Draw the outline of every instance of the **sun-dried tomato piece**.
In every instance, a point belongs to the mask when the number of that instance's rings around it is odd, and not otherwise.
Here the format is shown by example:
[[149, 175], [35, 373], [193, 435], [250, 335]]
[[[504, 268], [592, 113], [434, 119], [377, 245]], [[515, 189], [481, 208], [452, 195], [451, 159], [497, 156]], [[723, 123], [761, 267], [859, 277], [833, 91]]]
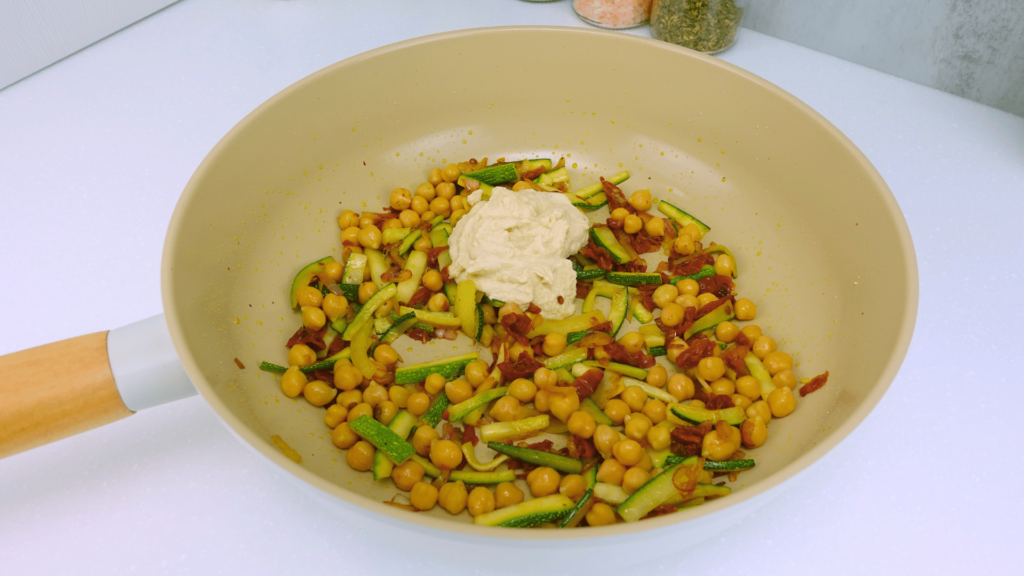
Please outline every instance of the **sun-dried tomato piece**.
[[701, 307], [701, 308], [695, 315], [695, 319], [698, 319], [708, 314], [714, 310], [728, 302], [734, 302], [734, 297], [730, 295], [727, 295], [709, 303]]
[[479, 443], [479, 439], [476, 434], [475, 429], [472, 425], [463, 423], [463, 428], [462, 437], [463, 443], [468, 442], [475, 446]]
[[519, 378], [523, 378], [531, 375], [539, 368], [544, 366], [526, 353], [521, 353], [515, 362], [504, 361], [498, 364], [498, 368], [506, 379], [510, 381]]
[[406, 330], [404, 334], [409, 337], [424, 344], [430, 341], [433, 337], [433, 331], [429, 331], [415, 326]]
[[609, 205], [609, 212], [613, 211], [618, 208], [624, 208], [632, 214], [636, 214], [636, 210], [628, 203], [624, 194], [621, 189], [611, 182], [600, 177], [602, 188], [608, 199]]
[[722, 298], [731, 294], [733, 289], [734, 284], [732, 280], [729, 276], [719, 275], [718, 274], [702, 278], [698, 280], [699, 290], [699, 294], [710, 293]]
[[324, 338], [327, 330], [326, 326], [317, 331], [310, 330], [303, 325], [297, 332], [290, 337], [286, 344], [287, 349], [299, 344], [304, 344], [316, 351], [321, 351], [327, 348]]
[[439, 255], [450, 248], [447, 246], [440, 246], [442, 247], [431, 248], [426, 251], [427, 258], [427, 268], [437, 268], [438, 260]]
[[584, 460], [595, 457], [597, 453], [596, 449], [591, 439], [581, 438], [574, 435], [569, 435], [567, 442], [568, 456], [578, 460]]
[[582, 254], [595, 261], [599, 268], [608, 271], [612, 270], [614, 262], [609, 252], [604, 248], [596, 245], [591, 238], [585, 247], [581, 251]]
[[604, 346], [604, 350], [608, 353], [611, 360], [617, 362], [640, 368], [651, 368], [656, 362], [654, 357], [641, 350], [635, 353], [629, 353], [624, 346], [618, 343], [613, 343], [608, 345]]
[[704, 266], [712, 263], [713, 259], [710, 254], [698, 254], [673, 264], [672, 273], [677, 276], [685, 276], [695, 274], [701, 270]]
[[334, 386], [334, 378], [333, 371], [329, 370], [314, 370], [312, 373], [314, 379], [323, 381], [328, 383]]
[[440, 270], [442, 280], [445, 284], [451, 280], [449, 273], [449, 266], [446, 266], [442, 268]]
[[685, 350], [677, 356], [675, 360], [677, 365], [680, 370], [695, 368], [701, 359], [713, 355], [713, 350], [718, 345], [707, 339], [699, 339], [694, 342]]
[[661, 248], [661, 239], [654, 237], [647, 233], [646, 229], [642, 229], [638, 232], [630, 236], [630, 242], [634, 250], [639, 254], [658, 252]]
[[801, 397], [803, 397], [818, 390], [826, 384], [830, 373], [826, 370], [823, 374], [813, 377], [808, 383], [803, 385], [799, 390]]
[[394, 265], [381, 275], [381, 280], [386, 283], [395, 282], [401, 282], [412, 278], [412, 271], [397, 265]]
[[578, 396], [581, 401], [591, 395], [596, 389], [600, 383], [603, 377], [603, 372], [598, 369], [590, 369], [573, 381], [572, 385], [576, 390]]
[[709, 394], [709, 398], [706, 402], [706, 408], [710, 410], [715, 410], [725, 408], [730, 408], [735, 406], [730, 395], [718, 395], [711, 393], [713, 394]]
[[616, 264], [614, 267], [616, 271], [631, 273], [645, 273], [647, 270], [647, 264], [645, 260], [641, 258], [637, 258], [623, 264]]
[[581, 281], [576, 281], [576, 298], [585, 299], [590, 292], [592, 290], [593, 286], [591, 282]]
[[412, 307], [427, 302], [433, 293], [425, 286], [421, 286], [410, 298], [406, 305]]
[[524, 345], [529, 345], [529, 339], [525, 336], [533, 329], [533, 320], [525, 314], [510, 313], [501, 318], [501, 324], [511, 336]]
[[735, 371], [738, 377], [749, 375], [749, 372], [744, 361], [745, 358], [750, 349], [748, 346], [740, 345], [734, 345], [722, 352], [721, 357], [726, 366]]

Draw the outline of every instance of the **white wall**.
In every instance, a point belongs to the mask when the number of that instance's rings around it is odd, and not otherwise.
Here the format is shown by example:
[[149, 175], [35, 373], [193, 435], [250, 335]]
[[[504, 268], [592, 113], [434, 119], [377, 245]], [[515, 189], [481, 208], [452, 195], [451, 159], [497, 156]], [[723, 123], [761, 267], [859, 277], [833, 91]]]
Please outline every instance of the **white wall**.
[[0, 0], [0, 88], [7, 86], [161, 9], [178, 0]]
[[1007, 111], [1024, 117], [1024, 0], [744, 0], [738, 3], [746, 7], [742, 26]]

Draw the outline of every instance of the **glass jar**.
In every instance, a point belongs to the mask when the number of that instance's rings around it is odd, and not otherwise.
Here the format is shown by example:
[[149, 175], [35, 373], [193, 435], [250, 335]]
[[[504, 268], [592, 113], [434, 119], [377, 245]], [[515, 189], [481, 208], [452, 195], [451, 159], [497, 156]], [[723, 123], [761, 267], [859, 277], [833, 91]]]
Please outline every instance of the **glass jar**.
[[735, 0], [653, 0], [650, 16], [650, 29], [654, 38], [710, 54], [716, 54], [728, 49], [735, 41], [744, 9], [736, 5]]
[[576, 14], [584, 21], [593, 26], [609, 29], [623, 29], [637, 27], [647, 22], [651, 7], [651, 0], [573, 0], [573, 8]]

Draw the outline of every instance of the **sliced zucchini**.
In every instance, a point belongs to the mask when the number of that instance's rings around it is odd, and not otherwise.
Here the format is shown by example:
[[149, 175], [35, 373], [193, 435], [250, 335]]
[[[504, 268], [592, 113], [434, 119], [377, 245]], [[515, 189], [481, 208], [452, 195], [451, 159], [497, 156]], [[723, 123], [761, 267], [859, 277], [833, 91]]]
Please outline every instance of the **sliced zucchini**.
[[438, 478], [441, 474], [441, 470], [427, 458], [422, 457], [417, 454], [413, 454], [409, 459], [422, 465], [425, 471], [425, 475], [431, 478]]
[[519, 447], [508, 444], [493, 442], [488, 442], [488, 447], [495, 451], [519, 460], [539, 466], [547, 466], [564, 473], [579, 474], [582, 470], [582, 462], [578, 460], [564, 456], [527, 448]]
[[[703, 469], [715, 472], [727, 472], [747, 470], [755, 467], [755, 461], [752, 459], [742, 459], [736, 460], [720, 461], [706, 460]], [[670, 453], [664, 461], [664, 465], [672, 465], [680, 462], [685, 465], [689, 465], [696, 460], [697, 456], [683, 457]]]
[[559, 169], [547, 172], [537, 177], [535, 181], [542, 186], [554, 187], [556, 184], [569, 182], [569, 175], [567, 170], [564, 166]]
[[[583, 517], [590, 508], [594, 491], [593, 487], [588, 487], [584, 493], [569, 512], [565, 515], [559, 523], [558, 528], [576, 527], [581, 522]], [[591, 469], [596, 469], [596, 466]]]
[[546, 172], [551, 170], [553, 165], [551, 159], [535, 159], [533, 160], [524, 160], [518, 163], [517, 167], [519, 175], [538, 170], [542, 170]]
[[489, 200], [493, 186], [476, 180], [468, 177], [467, 175], [461, 175], [457, 181], [458, 185], [464, 188], [469, 188], [468, 181], [472, 181], [476, 183], [475, 189], [480, 190], [482, 195], [482, 200], [486, 201]]
[[589, 232], [590, 236], [598, 246], [605, 248], [609, 253], [614, 261], [619, 264], [623, 264], [632, 260], [629, 254], [618, 241], [610, 228], [604, 227], [592, 227]]
[[314, 276], [321, 272], [326, 264], [335, 262], [334, 257], [328, 256], [309, 264], [304, 267], [298, 272], [293, 281], [290, 292], [290, 301], [292, 309], [298, 309], [299, 307], [297, 298], [299, 289], [305, 286], [308, 286]]
[[398, 288], [394, 283], [389, 283], [376, 292], [362, 307], [351, 323], [346, 328], [342, 336], [343, 340], [351, 341], [355, 335], [362, 327], [370, 324], [374, 311], [385, 302], [396, 295]]
[[626, 321], [629, 315], [629, 307], [630, 299], [628, 291], [625, 287], [621, 287], [612, 298], [611, 306], [609, 314], [609, 319], [611, 323], [611, 328], [608, 333], [614, 338], [619, 330]]
[[507, 391], [507, 387], [498, 387], [478, 394], [464, 401], [449, 407], [448, 412], [448, 421], [453, 423], [461, 420], [464, 416], [489, 402], [505, 395]]
[[379, 338], [381, 342], [388, 343], [392, 342], [396, 339], [412, 326], [418, 320], [415, 313], [404, 314], [393, 320], [392, 324], [385, 333], [381, 334]]
[[647, 447], [647, 452], [651, 459], [651, 464], [652, 468], [661, 468], [667, 465], [671, 465], [683, 461], [683, 457], [679, 457], [672, 453], [670, 449], [666, 448], [661, 450], [652, 450], [650, 446]]
[[[406, 410], [400, 410], [394, 417], [388, 426], [391, 431], [404, 440], [407, 439], [418, 419]], [[378, 450], [375, 454], [372, 470], [375, 481], [390, 477], [394, 464], [383, 450]]]
[[584, 281], [589, 281], [602, 278], [608, 273], [604, 270], [599, 268], [591, 269], [580, 268], [576, 273], [577, 280]]
[[433, 248], [437, 248], [447, 246], [448, 244], [449, 231], [445, 229], [446, 224], [440, 224], [432, 229], [429, 234], [430, 241]]
[[287, 369], [286, 367], [274, 364], [266, 361], [262, 361], [258, 368], [259, 370], [279, 374], [283, 374]]
[[427, 310], [415, 309], [404, 306], [400, 306], [400, 311], [403, 315], [411, 313], [415, 315], [417, 322], [430, 326], [445, 328], [452, 328], [457, 329], [461, 327], [461, 320], [457, 318], [451, 312], [434, 312]]
[[480, 170], [462, 175], [466, 178], [472, 179], [478, 182], [492, 186], [502, 183], [518, 180], [518, 176], [515, 164], [502, 164], [491, 166]]
[[638, 489], [623, 502], [616, 510], [620, 517], [627, 522], [634, 522], [639, 520], [671, 497], [673, 493], [678, 494], [678, 490], [672, 482], [673, 475], [681, 464], [677, 464], [667, 468]]
[[599, 294], [597, 290], [592, 288], [584, 300], [582, 308], [582, 313], [589, 313], [593, 311], [596, 303], [596, 299]]
[[466, 335], [475, 340], [478, 338], [478, 330], [481, 328], [477, 312], [476, 289], [475, 284], [471, 279], [457, 283], [456, 298], [454, 305], [456, 313], [460, 321], [462, 329]]
[[530, 527], [558, 521], [574, 506], [574, 502], [563, 494], [555, 494], [533, 499], [474, 517], [474, 523], [478, 525], [509, 527]]
[[577, 331], [585, 331], [593, 326], [600, 324], [606, 321], [605, 315], [600, 311], [595, 310], [585, 313], [560, 320], [546, 320], [527, 334], [527, 338], [531, 339], [538, 336], [543, 336], [552, 333], [556, 333], [566, 334]]
[[629, 495], [619, 486], [601, 482], [596, 482], [594, 489], [594, 494], [607, 504], [616, 506], [621, 504], [629, 498]]
[[716, 245], [708, 247], [705, 251], [705, 253], [723, 253], [731, 257], [733, 260], [734, 265], [731, 273], [731, 277], [735, 279], [738, 275], [738, 269], [735, 256], [732, 253], [726, 246], [722, 245]]
[[373, 377], [377, 370], [377, 365], [369, 356], [369, 349], [373, 342], [372, 337], [372, 324], [366, 322], [356, 332], [351, 341], [349, 348], [351, 351], [351, 360], [354, 367], [360, 371], [364, 378], [369, 379]]
[[317, 370], [325, 370], [333, 368], [334, 364], [340, 359], [347, 358], [351, 358], [351, 347], [348, 347], [331, 356], [318, 361], [314, 364], [300, 368], [300, 371], [304, 373], [311, 373]]
[[[586, 199], [603, 192], [603, 185], [599, 182], [583, 188], [576, 192], [579, 197]], [[629, 178], [629, 171], [623, 171], [609, 178], [604, 179], [616, 185], [620, 184]]]
[[494, 422], [480, 427], [480, 439], [488, 443], [522, 435], [528, 432], [538, 431], [547, 428], [550, 423], [550, 417], [546, 414], [542, 414], [528, 418], [506, 422]]
[[382, 251], [371, 249], [365, 249], [364, 252], [367, 258], [371, 273], [371, 278], [378, 288], [382, 287], [385, 283], [381, 281], [381, 277], [391, 266], [390, 261]]
[[636, 387], [644, 391], [648, 397], [660, 400], [668, 404], [677, 402], [676, 400], [667, 390], [653, 386], [642, 381], [625, 376], [621, 379], [626, 387]]
[[368, 260], [367, 256], [363, 254], [353, 253], [349, 255], [341, 280], [341, 284], [358, 285], [362, 283]]
[[761, 361], [752, 352], [748, 352], [744, 360], [744, 362], [751, 376], [758, 380], [761, 388], [761, 397], [766, 400], [771, 392], [776, 389], [770, 374]]
[[648, 311], [642, 300], [638, 300], [633, 307], [633, 317], [642, 324], [646, 324], [652, 322], [654, 319], [652, 312]]
[[710, 228], [705, 224], [691, 215], [677, 207], [663, 200], [658, 204], [658, 209], [672, 220], [677, 226], [677, 230], [682, 230], [687, 224], [694, 224], [700, 230], [703, 235], [710, 231]]
[[667, 356], [667, 348], [664, 346], [654, 346], [649, 348], [649, 353], [653, 356], [657, 357], [662, 356]]
[[695, 321], [683, 334], [683, 339], [688, 339], [694, 334], [715, 328], [720, 323], [735, 318], [733, 302], [725, 302], [710, 312]]
[[404, 256], [412, 248], [414, 244], [422, 235], [423, 231], [418, 229], [412, 231], [404, 237], [399, 247], [399, 253]]
[[715, 422], [724, 421], [729, 424], [735, 426], [741, 425], [745, 417], [743, 409], [738, 407], [725, 408], [716, 410], [711, 410], [701, 407], [684, 404], [671, 404], [670, 410], [674, 416], [684, 421], [695, 424], [700, 424], [707, 421]]
[[590, 397], [583, 399], [580, 403], [580, 410], [589, 414], [593, 417], [597, 425], [606, 424], [604, 425], [612, 426], [613, 422], [597, 405]]
[[662, 283], [662, 278], [660, 274], [656, 273], [632, 273], [611, 271], [607, 273], [605, 280], [610, 283], [625, 286], [634, 286], [647, 285], [660, 286]]
[[382, 230], [382, 244], [393, 244], [401, 242], [412, 232], [411, 228], [406, 227], [404, 228], [393, 228]]
[[705, 277], [715, 275], [715, 271], [713, 266], [709, 266], [705, 265], [697, 272], [690, 275], [680, 276], [671, 278], [671, 281], [674, 285], [683, 280], [689, 279], [698, 280]]
[[594, 360], [586, 360], [581, 363], [587, 367], [606, 369], [615, 372], [619, 374], [643, 380], [646, 379], [648, 371], [644, 369], [631, 366], [624, 364], [613, 362], [609, 362], [606, 364], [602, 364], [598, 361]]
[[595, 195], [588, 199], [584, 200], [587, 204], [590, 209], [595, 209], [603, 207], [607, 205], [608, 203], [607, 195], [603, 192], [602, 192]]
[[554, 370], [559, 382], [570, 384], [574, 381], [576, 377], [572, 375], [570, 371], [565, 368], [560, 368], [555, 370]]
[[407, 303], [412, 297], [415, 292], [419, 289], [422, 277], [427, 267], [427, 256], [425, 252], [415, 251], [406, 260], [405, 267], [413, 274], [409, 279], [399, 282], [396, 296], [400, 304]]
[[467, 484], [473, 484], [477, 485], [486, 484], [498, 484], [504, 482], [514, 482], [516, 478], [514, 470], [493, 471], [453, 470], [450, 475], [449, 480], [453, 482], [462, 481]]
[[489, 472], [493, 471], [509, 458], [504, 455], [500, 455], [485, 463], [479, 461], [476, 455], [474, 445], [470, 442], [463, 442], [461, 449], [466, 461], [474, 470], [484, 472]]
[[658, 346], [665, 347], [665, 335], [657, 325], [644, 325], [639, 328], [639, 332], [644, 336], [645, 342], [649, 349]]
[[587, 356], [587, 349], [583, 348], [571, 348], [556, 356], [545, 359], [541, 362], [550, 370], [555, 370], [569, 366], [584, 361]]
[[459, 375], [467, 364], [479, 358], [479, 352], [470, 353], [435, 361], [400, 367], [395, 371], [395, 384], [401, 385], [414, 383], [422, 381], [429, 375], [433, 373], [441, 374], [446, 380], [450, 380]]
[[363, 415], [349, 422], [349, 427], [360, 436], [373, 445], [380, 451], [384, 452], [391, 461], [396, 464], [404, 463], [415, 451], [411, 444], [394, 431], [385, 426], [371, 416]]
[[437, 426], [443, 418], [443, 415], [450, 405], [450, 401], [445, 393], [440, 393], [432, 402], [430, 407], [427, 412], [420, 418], [427, 423], [431, 427]]

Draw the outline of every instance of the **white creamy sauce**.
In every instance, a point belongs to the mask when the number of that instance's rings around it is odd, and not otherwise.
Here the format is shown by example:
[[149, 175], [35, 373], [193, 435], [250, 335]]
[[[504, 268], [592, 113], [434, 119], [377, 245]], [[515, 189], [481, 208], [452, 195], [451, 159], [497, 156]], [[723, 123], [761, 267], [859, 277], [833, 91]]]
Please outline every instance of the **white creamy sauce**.
[[576, 276], [568, 257], [587, 245], [590, 221], [561, 194], [528, 190], [516, 192], [498, 187], [493, 189], [489, 200], [482, 202], [480, 191], [474, 192], [469, 198], [472, 208], [456, 225], [449, 240], [449, 250], [452, 261], [448, 274], [457, 281], [473, 280], [478, 289], [494, 299], [515, 303], [525, 309], [531, 302], [539, 306], [545, 319], [563, 319], [575, 314]]

